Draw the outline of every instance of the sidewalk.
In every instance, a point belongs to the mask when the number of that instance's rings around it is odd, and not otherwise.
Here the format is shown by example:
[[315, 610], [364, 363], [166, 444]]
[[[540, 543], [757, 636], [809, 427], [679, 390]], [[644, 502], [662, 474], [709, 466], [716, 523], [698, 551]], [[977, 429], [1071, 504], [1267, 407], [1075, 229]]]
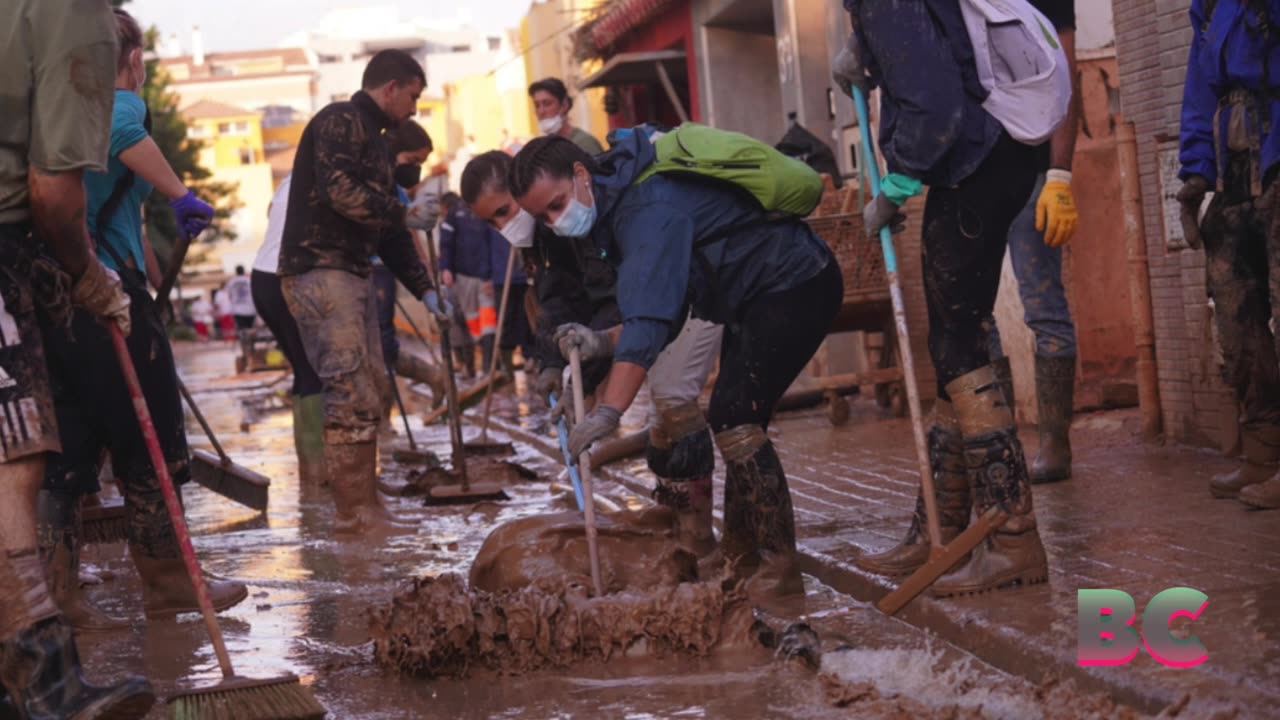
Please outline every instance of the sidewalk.
[[[1235, 465], [1217, 454], [1189, 448], [1144, 446], [1137, 437], [1138, 417], [1134, 410], [1080, 416], [1073, 427], [1075, 477], [1068, 482], [1034, 488], [1041, 533], [1050, 559], [1050, 583], [960, 599], [919, 598], [898, 614], [901, 619], [929, 630], [999, 668], [1037, 682], [1051, 676], [1074, 680], [1086, 689], [1108, 693], [1117, 700], [1155, 714], [1187, 693], [1195, 700], [1236, 706], [1240, 717], [1280, 717], [1280, 512], [1251, 512], [1235, 501], [1212, 500], [1205, 485], [1209, 476]], [[894, 586], [885, 579], [863, 573], [852, 564], [860, 552], [880, 550], [897, 542], [908, 524], [918, 480], [909, 422], [883, 418], [868, 400], [853, 402], [854, 415], [848, 426], [832, 428], [820, 410], [781, 416], [770, 429], [791, 483], [805, 572], [859, 600], [874, 601]], [[1081, 668], [1077, 664], [1077, 588], [1116, 588], [1131, 594], [1140, 611], [1157, 592], [1173, 586], [1189, 586], [1209, 595], [1210, 605], [1190, 629], [1209, 650], [1209, 661], [1193, 669], [1166, 668], [1144, 652], [1123, 667]], [[615, 480], [643, 493], [653, 485], [642, 457], [603, 469]], [[536, 433], [498, 418], [503, 429], [558, 456], [551, 433]], [[1033, 428], [1021, 432], [1030, 459], [1037, 442]]]

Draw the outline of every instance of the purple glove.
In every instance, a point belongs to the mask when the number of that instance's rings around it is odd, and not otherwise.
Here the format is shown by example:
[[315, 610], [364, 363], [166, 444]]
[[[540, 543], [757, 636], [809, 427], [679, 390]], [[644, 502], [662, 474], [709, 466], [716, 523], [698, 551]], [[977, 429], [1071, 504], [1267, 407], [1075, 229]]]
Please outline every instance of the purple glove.
[[177, 200], [172, 200], [168, 203], [174, 211], [177, 223], [188, 239], [193, 239], [209, 226], [214, 216], [214, 208], [197, 197], [189, 190], [186, 195]]

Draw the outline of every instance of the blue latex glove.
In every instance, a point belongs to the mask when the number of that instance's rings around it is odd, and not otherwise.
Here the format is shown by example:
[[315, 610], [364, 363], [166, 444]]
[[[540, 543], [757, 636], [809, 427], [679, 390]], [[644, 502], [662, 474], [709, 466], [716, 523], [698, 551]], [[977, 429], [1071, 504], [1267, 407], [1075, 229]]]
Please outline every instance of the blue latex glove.
[[426, 307], [435, 317], [438, 323], [445, 325], [449, 324], [453, 309], [449, 302], [440, 295], [436, 290], [432, 289], [427, 292], [421, 299]]
[[214, 208], [197, 197], [189, 190], [186, 195], [176, 200], [169, 201], [169, 205], [174, 211], [177, 224], [188, 239], [193, 239], [209, 226], [214, 216]]

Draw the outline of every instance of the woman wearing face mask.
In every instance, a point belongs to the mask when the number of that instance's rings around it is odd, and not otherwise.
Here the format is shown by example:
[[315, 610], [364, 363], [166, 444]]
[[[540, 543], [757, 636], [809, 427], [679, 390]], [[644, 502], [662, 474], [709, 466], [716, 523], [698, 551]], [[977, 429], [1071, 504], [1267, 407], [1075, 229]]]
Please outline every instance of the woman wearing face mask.
[[839, 308], [843, 292], [842, 276], [829, 248], [800, 220], [770, 220], [763, 209], [733, 186], [658, 174], [636, 185], [632, 183], [657, 157], [645, 133], [634, 132], [597, 161], [569, 142], [555, 137], [534, 139], [514, 159], [509, 178], [511, 192], [521, 207], [562, 237], [587, 236], [618, 268], [618, 302], [624, 322], [607, 332], [569, 325], [556, 331], [562, 354], [577, 346], [585, 358], [614, 358], [600, 401], [570, 437], [571, 452], [578, 453], [613, 431], [663, 348], [685, 315], [724, 326], [719, 373], [711, 398], [708, 421], [726, 465], [725, 520], [721, 549], [755, 603], [788, 613], [797, 610], [804, 591], [796, 561], [794, 519], [786, 479], [776, 453], [765, 432], [778, 400], [821, 344]]
[[[126, 626], [93, 606], [80, 592], [77, 569], [81, 537], [81, 496], [98, 491], [98, 463], [102, 450], [109, 450], [116, 477], [122, 483], [129, 521], [128, 547], [141, 579], [146, 616], [163, 617], [199, 609], [161, 492], [107, 328], [86, 312], [75, 310], [69, 327], [48, 317], [41, 318], [63, 452], [50, 457], [40, 501], [41, 542], [53, 595], [76, 629], [105, 630]], [[119, 52], [107, 173], [85, 173], [88, 224], [101, 262], [118, 273], [129, 296], [132, 331], [126, 340], [171, 473], [178, 484], [189, 478], [189, 454], [172, 350], [155, 301], [146, 288], [147, 275], [158, 284], [158, 267], [143, 234], [142, 203], [153, 189], [169, 198], [181, 233], [196, 237], [213, 219], [213, 208], [195, 197], [183, 184], [148, 133], [147, 108], [138, 93], [146, 81], [143, 32], [131, 15], [115, 9]], [[208, 590], [216, 610], [225, 610], [247, 598], [247, 587], [237, 582], [208, 582]]]
[[528, 93], [534, 106], [540, 130], [546, 136], [557, 136], [565, 138], [593, 156], [604, 152], [602, 145], [590, 134], [572, 124], [568, 116], [573, 106], [573, 99], [569, 97], [565, 84], [558, 78], [551, 77], [537, 81], [529, 86]]

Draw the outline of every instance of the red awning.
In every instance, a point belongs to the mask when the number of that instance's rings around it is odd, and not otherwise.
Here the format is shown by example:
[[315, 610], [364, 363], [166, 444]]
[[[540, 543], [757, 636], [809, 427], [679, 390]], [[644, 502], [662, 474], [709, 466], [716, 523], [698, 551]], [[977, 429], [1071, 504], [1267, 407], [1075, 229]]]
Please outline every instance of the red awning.
[[660, 13], [677, 0], [615, 0], [604, 14], [592, 24], [590, 32], [591, 40], [597, 50], [602, 51], [607, 49], [628, 33], [651, 21]]

